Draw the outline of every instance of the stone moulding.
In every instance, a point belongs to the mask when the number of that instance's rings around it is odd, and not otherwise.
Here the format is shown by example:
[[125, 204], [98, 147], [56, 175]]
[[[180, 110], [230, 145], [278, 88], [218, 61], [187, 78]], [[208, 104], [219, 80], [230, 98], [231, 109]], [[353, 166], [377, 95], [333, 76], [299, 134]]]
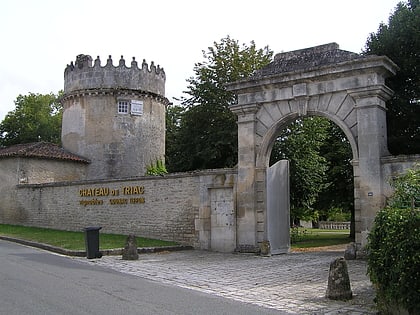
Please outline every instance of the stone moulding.
[[93, 88], [91, 89], [77, 90], [68, 93], [61, 97], [60, 101], [62, 102], [71, 99], [80, 97], [91, 96], [104, 96], [108, 95], [120, 97], [128, 97], [128, 96], [144, 98], [149, 98], [165, 105], [169, 105], [170, 101], [168, 99], [161, 95], [146, 91], [125, 89], [121, 88]]
[[[259, 90], [264, 86], [272, 86], [279, 87], [310, 82], [315, 78], [325, 77], [336, 78], [341, 77], [347, 73], [368, 73], [377, 72], [382, 74], [386, 77], [395, 75], [399, 68], [392, 60], [385, 56], [380, 56], [372, 55], [366, 56], [341, 50], [337, 47], [333, 45], [322, 45], [323, 49], [319, 50], [317, 46], [293, 52], [281, 53], [277, 55], [272, 62], [263, 68], [255, 72], [251, 77], [237, 81], [232, 83], [226, 84], [227, 89], [237, 94], [250, 93]], [[333, 48], [332, 52], [327, 50]]]

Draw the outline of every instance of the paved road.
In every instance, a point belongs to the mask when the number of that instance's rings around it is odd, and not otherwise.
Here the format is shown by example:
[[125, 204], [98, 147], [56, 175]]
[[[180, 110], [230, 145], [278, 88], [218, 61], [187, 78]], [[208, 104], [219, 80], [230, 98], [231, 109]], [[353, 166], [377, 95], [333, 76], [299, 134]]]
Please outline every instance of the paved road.
[[[97, 263], [83, 259], [74, 259], [49, 253], [44, 251], [0, 240], [0, 314], [18, 315], [29, 314], [33, 315], [42, 314], [114, 314], [225, 314], [279, 314], [275, 311], [254, 305], [236, 301], [210, 294], [166, 284], [161, 281], [151, 281], [141, 277], [115, 271], [106, 266], [102, 267]], [[125, 268], [129, 270], [131, 265], [127, 264]], [[103, 259], [103, 263], [113, 260]]]
[[237, 301], [249, 303], [276, 310], [278, 314], [286, 313], [291, 314], [345, 314], [349, 315], [376, 314], [373, 301], [374, 293], [371, 284], [366, 275], [366, 262], [359, 260], [347, 262], [351, 280], [351, 284], [354, 298], [346, 302], [332, 301], [325, 298], [330, 261], [343, 255], [342, 251], [299, 253], [294, 253], [269, 257], [240, 254], [224, 254], [200, 251], [189, 251], [140, 255], [140, 259], [136, 261], [123, 261], [120, 256], [108, 256], [93, 260], [81, 259], [75, 259], [90, 265], [112, 269], [142, 278], [227, 298]]

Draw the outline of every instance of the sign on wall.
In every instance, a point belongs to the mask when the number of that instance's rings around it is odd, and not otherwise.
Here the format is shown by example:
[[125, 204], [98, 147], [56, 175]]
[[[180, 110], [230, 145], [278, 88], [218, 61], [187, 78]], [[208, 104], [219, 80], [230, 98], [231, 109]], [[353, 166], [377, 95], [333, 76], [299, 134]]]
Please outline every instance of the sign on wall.
[[131, 114], [134, 115], [142, 115], [143, 113], [143, 101], [135, 100], [131, 100]]
[[85, 199], [79, 200], [80, 205], [86, 206], [91, 205], [104, 205], [107, 199], [110, 205], [140, 204], [145, 203], [145, 198], [142, 196], [134, 196], [137, 195], [144, 195], [145, 190], [144, 186], [125, 186], [120, 189], [114, 189], [107, 187], [92, 187], [81, 189], [79, 191], [79, 196]]

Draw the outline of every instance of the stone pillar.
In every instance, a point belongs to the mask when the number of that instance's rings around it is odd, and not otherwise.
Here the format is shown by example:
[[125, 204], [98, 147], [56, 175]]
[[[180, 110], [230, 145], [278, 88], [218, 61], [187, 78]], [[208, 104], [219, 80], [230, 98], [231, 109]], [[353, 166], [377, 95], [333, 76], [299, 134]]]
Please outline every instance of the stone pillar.
[[391, 90], [383, 85], [378, 86], [368, 87], [350, 91], [350, 95], [354, 98], [357, 112], [357, 128], [359, 156], [357, 163], [357, 172], [355, 172], [355, 192], [357, 202], [355, 215], [356, 233], [356, 243], [363, 247], [366, 245], [367, 237], [372, 225], [377, 212], [385, 205], [385, 198], [383, 192], [383, 180], [381, 162], [381, 157], [389, 155], [387, 147], [386, 111], [385, 102], [392, 94]]
[[238, 168], [237, 191], [237, 251], [253, 251], [258, 250], [256, 235], [256, 215], [255, 211], [256, 195], [255, 187], [256, 165], [255, 139], [256, 115], [258, 108], [257, 104], [250, 105], [235, 105], [230, 108], [238, 117]]

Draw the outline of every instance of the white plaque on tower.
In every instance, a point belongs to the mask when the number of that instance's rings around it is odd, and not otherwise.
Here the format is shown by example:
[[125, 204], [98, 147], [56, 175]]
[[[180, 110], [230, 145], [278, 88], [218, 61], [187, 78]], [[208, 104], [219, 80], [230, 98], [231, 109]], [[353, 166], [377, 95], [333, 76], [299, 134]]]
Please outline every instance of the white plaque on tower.
[[131, 100], [131, 114], [134, 115], [142, 115], [143, 113], [143, 101], [135, 100]]

